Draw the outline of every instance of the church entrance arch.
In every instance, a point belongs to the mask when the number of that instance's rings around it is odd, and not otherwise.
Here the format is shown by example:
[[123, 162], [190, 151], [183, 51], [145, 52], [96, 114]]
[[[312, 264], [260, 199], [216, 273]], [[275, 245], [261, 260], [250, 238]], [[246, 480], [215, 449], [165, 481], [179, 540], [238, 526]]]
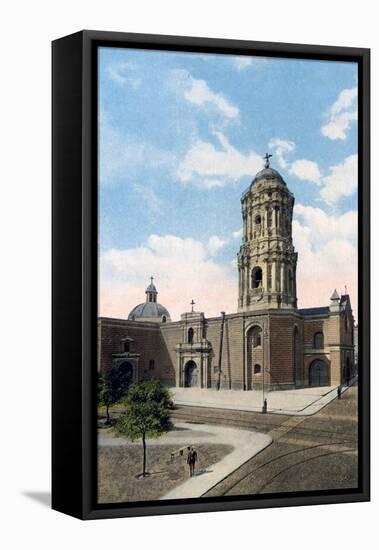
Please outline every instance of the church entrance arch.
[[125, 389], [127, 389], [129, 385], [133, 382], [133, 366], [129, 361], [125, 361], [121, 363], [120, 363], [117, 368], [118, 369], [119, 377], [120, 382]]
[[315, 359], [311, 364], [309, 368], [309, 385], [313, 387], [322, 386], [329, 386], [329, 368], [325, 361], [319, 359]]
[[197, 365], [192, 359], [185, 364], [184, 371], [184, 386], [187, 387], [198, 387], [198, 377], [199, 373]]

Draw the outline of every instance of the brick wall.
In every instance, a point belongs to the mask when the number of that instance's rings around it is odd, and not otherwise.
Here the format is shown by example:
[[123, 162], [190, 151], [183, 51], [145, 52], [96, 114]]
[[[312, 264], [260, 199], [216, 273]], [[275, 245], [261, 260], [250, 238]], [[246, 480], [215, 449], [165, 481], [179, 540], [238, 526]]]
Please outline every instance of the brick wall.
[[289, 314], [285, 316], [270, 316], [270, 372], [271, 384], [274, 388], [283, 385], [290, 387], [295, 387], [295, 372], [294, 341], [294, 331], [295, 323], [298, 327], [301, 323], [296, 315]]
[[[289, 388], [307, 386], [309, 382], [309, 366], [312, 360], [317, 355], [323, 356], [330, 365], [332, 385], [341, 383], [342, 370], [348, 356], [353, 366], [352, 327], [353, 319], [350, 310], [349, 331], [345, 331], [345, 326], [338, 313], [323, 317], [302, 317], [295, 311], [282, 311], [265, 311], [248, 314], [239, 314], [227, 315], [225, 319], [221, 371], [221, 389], [259, 389], [263, 381], [263, 369], [265, 368], [265, 384], [271, 384], [271, 389]], [[158, 378], [164, 383], [171, 386], [175, 385], [177, 362], [176, 345], [185, 341], [187, 325], [184, 321], [161, 324], [102, 318], [99, 322], [99, 352], [98, 369], [103, 371], [111, 367], [114, 359], [113, 354], [123, 352], [122, 339], [129, 337], [133, 340], [129, 352], [140, 353], [138, 379]], [[209, 372], [209, 386], [213, 387], [217, 385], [221, 326], [221, 317], [205, 319], [205, 337], [211, 344], [211, 362]], [[256, 323], [262, 327], [262, 346], [252, 350], [250, 330]], [[314, 332], [324, 332], [324, 350], [314, 350]], [[261, 373], [254, 374], [254, 364], [261, 365]], [[149, 368], [149, 361], [154, 359], [154, 369]], [[296, 346], [294, 336], [294, 327], [297, 327]], [[263, 327], [267, 328], [266, 337]]]
[[[140, 353], [138, 372], [138, 379], [144, 379], [157, 378], [169, 385], [173, 385], [175, 380], [175, 374], [174, 365], [169, 354], [160, 330], [160, 325], [153, 323], [138, 323], [124, 320], [104, 319], [100, 319], [99, 324], [99, 331], [101, 342], [100, 363], [99, 367], [103, 372], [110, 368], [113, 364], [113, 353], [123, 353], [123, 346], [122, 339], [129, 337], [133, 340], [130, 344], [130, 353]], [[151, 359], [154, 361], [154, 369], [149, 368]]]

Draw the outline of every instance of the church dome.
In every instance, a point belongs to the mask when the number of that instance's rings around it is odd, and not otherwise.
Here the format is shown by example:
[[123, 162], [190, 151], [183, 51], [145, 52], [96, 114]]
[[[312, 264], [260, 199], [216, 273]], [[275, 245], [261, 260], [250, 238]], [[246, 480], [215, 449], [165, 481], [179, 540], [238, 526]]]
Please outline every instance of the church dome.
[[249, 186], [242, 195], [241, 199], [242, 203], [248, 195], [252, 192], [255, 185], [265, 181], [268, 182], [277, 183], [281, 186], [287, 188], [286, 183], [280, 173], [276, 169], [271, 168], [269, 159], [273, 155], [266, 154], [264, 158], [265, 162], [264, 168], [257, 173]]
[[252, 185], [262, 180], [279, 180], [282, 184], [286, 185], [282, 177], [278, 171], [268, 166], [258, 172], [252, 182]]
[[153, 319], [161, 322], [164, 316], [166, 319], [166, 321], [170, 321], [170, 315], [167, 309], [159, 303], [142, 303], [134, 307], [128, 316], [128, 320], [151, 320]]
[[146, 289], [146, 302], [139, 304], [132, 309], [128, 316], [128, 320], [137, 321], [162, 322], [170, 322], [171, 320], [168, 310], [162, 305], [157, 302], [157, 290], [153, 282], [153, 277], [151, 277], [151, 283]]

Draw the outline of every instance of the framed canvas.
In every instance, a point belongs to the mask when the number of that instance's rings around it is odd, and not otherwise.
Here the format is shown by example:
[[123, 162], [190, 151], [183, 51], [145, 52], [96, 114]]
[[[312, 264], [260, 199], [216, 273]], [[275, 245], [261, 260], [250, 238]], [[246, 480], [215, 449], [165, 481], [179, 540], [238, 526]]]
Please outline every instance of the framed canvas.
[[370, 136], [369, 49], [85, 31], [53, 41], [53, 295], [52, 508], [83, 519], [365, 501], [369, 500], [370, 461], [369, 320], [369, 213]]

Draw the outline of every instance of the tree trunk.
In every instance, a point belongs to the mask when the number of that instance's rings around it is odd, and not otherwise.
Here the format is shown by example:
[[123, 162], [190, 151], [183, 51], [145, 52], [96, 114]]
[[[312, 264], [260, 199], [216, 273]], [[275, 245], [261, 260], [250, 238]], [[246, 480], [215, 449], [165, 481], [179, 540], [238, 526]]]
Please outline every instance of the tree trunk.
[[110, 424], [110, 419], [109, 408], [109, 404], [107, 404], [106, 407], [106, 412], [107, 418], [106, 423], [107, 425]]
[[146, 475], [146, 447], [145, 434], [142, 435], [143, 451], [143, 469], [142, 476], [145, 477]]

